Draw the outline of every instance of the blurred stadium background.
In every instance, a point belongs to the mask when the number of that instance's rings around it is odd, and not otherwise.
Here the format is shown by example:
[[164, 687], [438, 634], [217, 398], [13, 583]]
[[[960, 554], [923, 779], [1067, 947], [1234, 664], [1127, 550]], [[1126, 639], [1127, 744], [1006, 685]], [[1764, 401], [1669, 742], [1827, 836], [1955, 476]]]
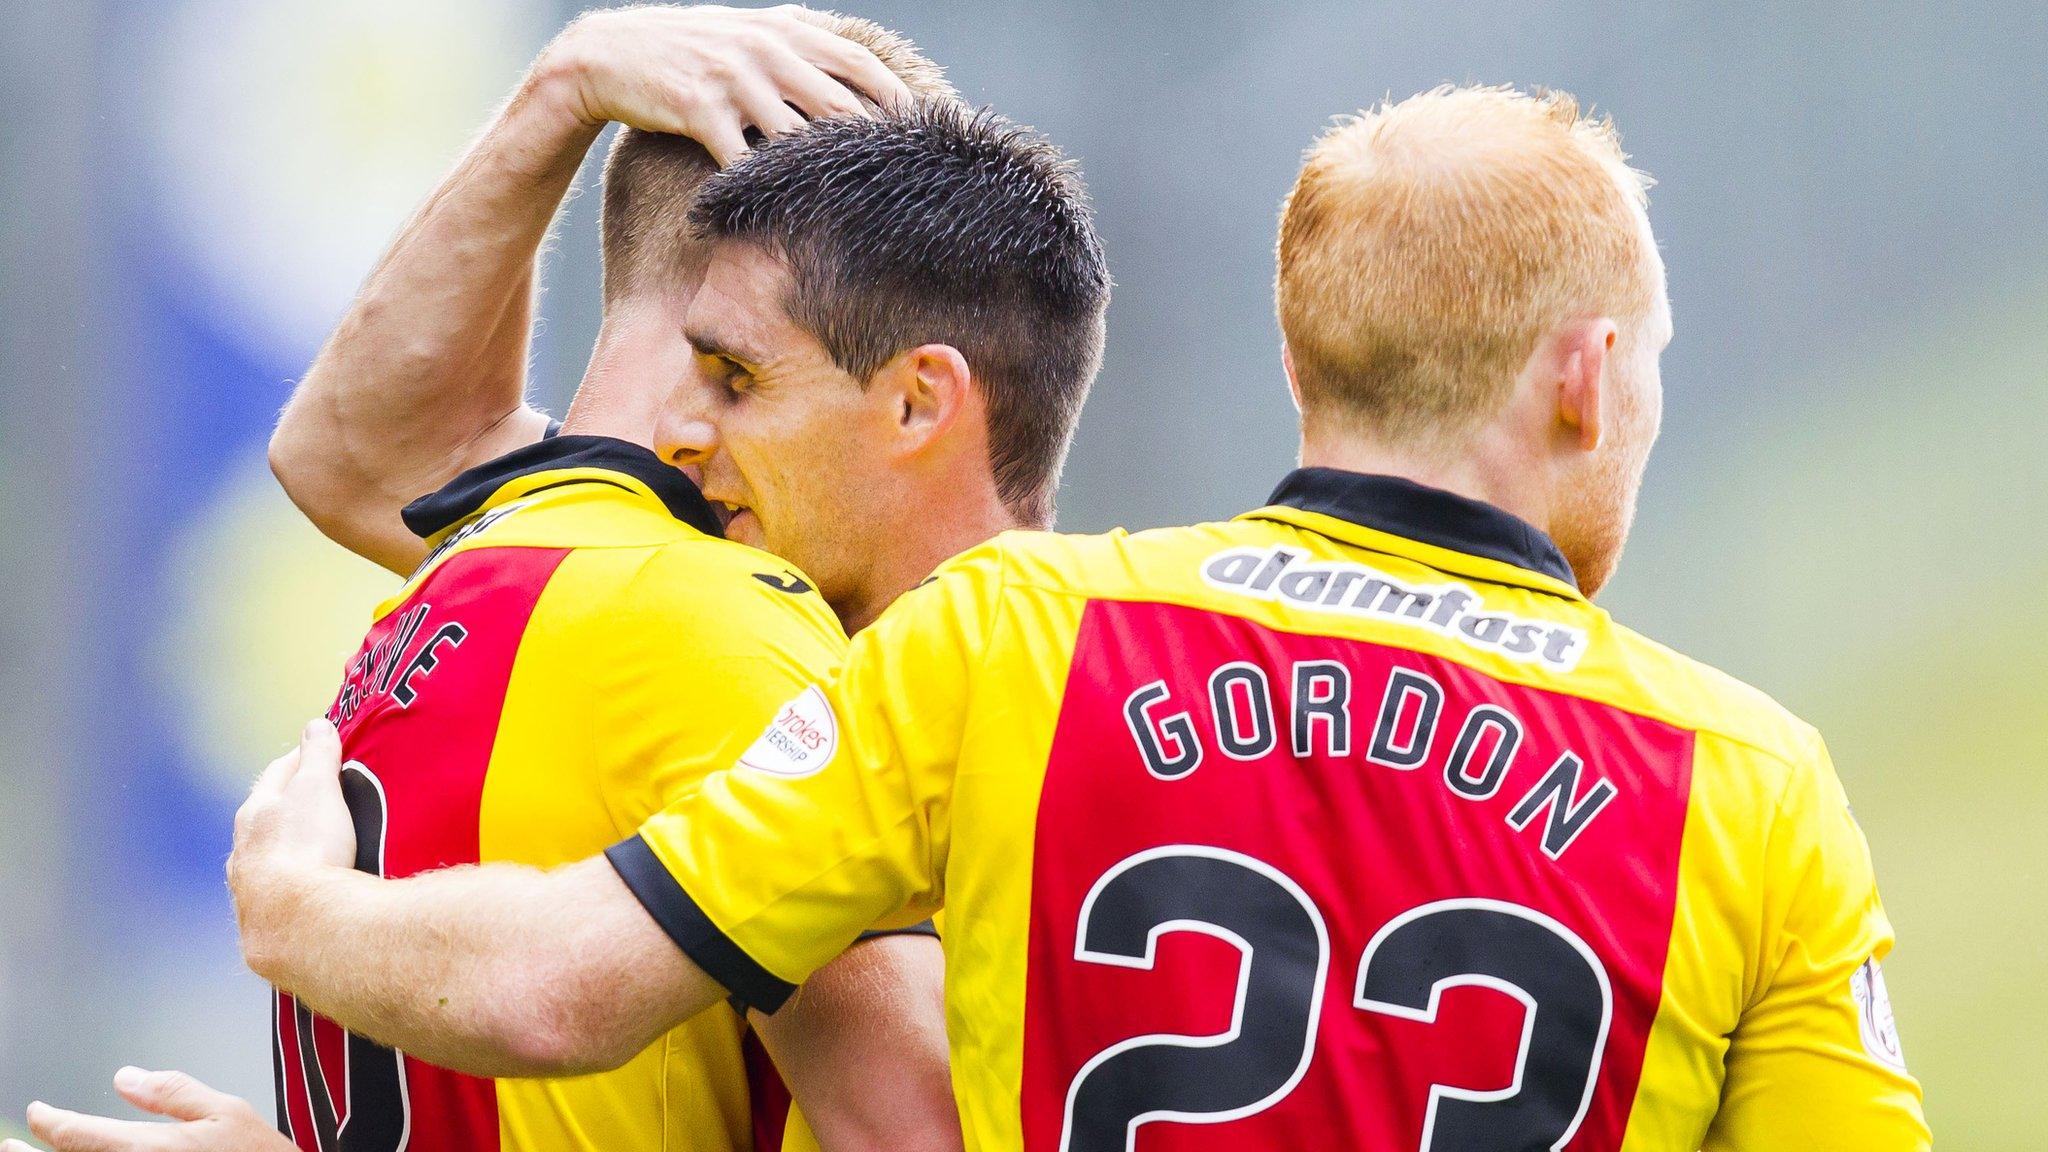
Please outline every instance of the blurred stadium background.
[[[1086, 165], [1119, 281], [1109, 357], [1067, 475], [1062, 524], [1077, 531], [1219, 516], [1253, 505], [1290, 461], [1291, 433], [1268, 298], [1272, 223], [1300, 150], [1331, 114], [1451, 79], [1563, 86], [1616, 115], [1637, 162], [1661, 179], [1652, 210], [1670, 265], [1679, 337], [1666, 359], [1668, 423], [1632, 548], [1607, 605], [1638, 628], [1758, 683], [1823, 728], [1874, 848], [1902, 945], [1888, 965], [1905, 1044], [1945, 1146], [1989, 1151], [2040, 1147], [2048, 1069], [2048, 764], [2040, 740], [2048, 679], [2048, 470], [2039, 441], [2048, 419], [2048, 7], [2015, 0], [1938, 11], [1925, 4], [1630, 5], [1604, 0], [1464, 4], [867, 3], [851, 6], [918, 38], [969, 95], [1049, 132]], [[14, 1121], [29, 1098], [107, 1109], [117, 1065], [180, 1066], [266, 1103], [270, 1095], [263, 989], [239, 967], [219, 870], [244, 782], [329, 696], [384, 576], [321, 540], [282, 499], [262, 463], [268, 423], [370, 260], [574, 5], [498, 0], [100, 0], [59, 5], [0, 0], [0, 585], [0, 1114]], [[595, 196], [572, 205], [551, 259], [535, 387], [560, 411], [597, 323]]]

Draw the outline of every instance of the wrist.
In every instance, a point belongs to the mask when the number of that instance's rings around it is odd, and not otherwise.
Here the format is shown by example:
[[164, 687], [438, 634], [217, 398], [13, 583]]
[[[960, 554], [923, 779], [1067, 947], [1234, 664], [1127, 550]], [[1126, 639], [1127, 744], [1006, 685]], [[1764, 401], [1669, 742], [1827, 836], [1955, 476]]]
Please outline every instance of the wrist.
[[258, 862], [235, 860], [230, 861], [230, 883], [245, 964], [254, 972], [275, 984], [286, 984], [288, 974], [285, 969], [292, 951], [285, 936], [288, 926], [297, 922], [322, 869], [292, 859], [272, 857]]
[[549, 47], [535, 63], [495, 123], [482, 147], [499, 162], [536, 181], [556, 180], [573, 175], [607, 122], [588, 101], [584, 66], [573, 48], [563, 48], [559, 41]]
[[572, 23], [544, 48], [531, 67], [522, 87], [521, 96], [564, 125], [601, 130], [609, 120], [590, 99], [593, 75], [599, 61], [597, 56], [585, 48], [589, 15]]

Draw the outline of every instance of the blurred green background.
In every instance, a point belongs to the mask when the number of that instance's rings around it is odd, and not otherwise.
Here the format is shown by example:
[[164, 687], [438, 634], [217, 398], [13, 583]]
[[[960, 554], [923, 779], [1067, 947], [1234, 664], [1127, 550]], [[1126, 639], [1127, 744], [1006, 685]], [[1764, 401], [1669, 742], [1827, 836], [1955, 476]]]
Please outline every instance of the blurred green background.
[[[1617, 117], [1636, 162], [1660, 178], [1651, 209], [1670, 270], [1679, 337], [1665, 360], [1668, 418], [1633, 544], [1606, 604], [1637, 628], [1758, 684], [1822, 728], [1872, 844], [1900, 945], [1886, 966], [1906, 1051], [1943, 1146], [1997, 1152], [2042, 1146], [2048, 949], [2048, 756], [2043, 755], [2048, 618], [2048, 200], [2048, 8], [2018, 0], [1937, 11], [1918, 3], [1640, 6], [1608, 2], [1097, 4], [1084, 0], [934, 5], [882, 0], [845, 6], [905, 31], [950, 68], [963, 92], [1048, 131], [1085, 165], [1118, 279], [1109, 358], [1067, 472], [1061, 524], [1077, 531], [1226, 515], [1258, 502], [1293, 451], [1269, 301], [1274, 213], [1304, 146], [1332, 114], [1452, 79], [1565, 87]], [[120, 1063], [182, 1067], [264, 1102], [270, 1097], [264, 990], [239, 967], [218, 869], [246, 780], [330, 694], [385, 577], [318, 538], [279, 495], [261, 461], [269, 421], [370, 261], [572, 6], [489, 0], [166, 0], [0, 3], [0, 645], [0, 1114], [33, 1098], [118, 1110], [107, 1081]], [[534, 380], [557, 411], [578, 376], [598, 315], [594, 196], [571, 203], [550, 260]]]

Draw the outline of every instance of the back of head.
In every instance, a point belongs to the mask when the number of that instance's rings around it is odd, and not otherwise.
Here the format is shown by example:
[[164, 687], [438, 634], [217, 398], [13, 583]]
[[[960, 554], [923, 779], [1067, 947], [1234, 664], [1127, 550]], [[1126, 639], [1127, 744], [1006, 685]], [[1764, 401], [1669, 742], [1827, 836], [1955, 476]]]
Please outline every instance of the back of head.
[[792, 285], [786, 310], [855, 380], [866, 381], [899, 353], [927, 344], [947, 344], [963, 355], [986, 406], [990, 465], [1001, 500], [1026, 524], [1050, 523], [1053, 490], [1079, 411], [1100, 362], [1110, 279], [1082, 182], [1071, 164], [1047, 140], [990, 112], [972, 113], [955, 100], [924, 99], [911, 109], [866, 119], [833, 119], [767, 142], [706, 183], [691, 214], [702, 238], [752, 243], [788, 262]]
[[1662, 274], [1644, 213], [1648, 180], [1628, 167], [1611, 122], [1583, 117], [1574, 98], [1562, 93], [1528, 95], [1505, 88], [1443, 87], [1342, 120], [1314, 144], [1283, 209], [1278, 255], [1277, 310], [1301, 396], [1305, 430], [1350, 432], [1429, 445], [1450, 445], [1499, 410], [1539, 338], [1562, 323], [1605, 316], [1615, 318], [1623, 341], [1642, 329], [1662, 291]]
[[[621, 128], [607, 157], [603, 181], [602, 234], [605, 300], [646, 283], [658, 281], [688, 266], [698, 251], [686, 217], [692, 197], [718, 166], [699, 143], [685, 137]], [[864, 46], [920, 97], [958, 99], [940, 66], [922, 54], [911, 40], [868, 19], [797, 7], [794, 16]]]

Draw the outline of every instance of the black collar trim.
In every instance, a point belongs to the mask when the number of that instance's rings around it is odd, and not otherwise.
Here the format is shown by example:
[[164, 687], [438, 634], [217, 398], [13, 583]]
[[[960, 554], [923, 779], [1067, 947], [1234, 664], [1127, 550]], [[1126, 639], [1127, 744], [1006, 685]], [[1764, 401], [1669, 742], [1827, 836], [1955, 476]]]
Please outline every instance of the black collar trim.
[[1290, 472], [1275, 489], [1268, 503], [1322, 514], [1437, 547], [1507, 563], [1576, 586], [1572, 568], [1548, 536], [1534, 526], [1494, 506], [1397, 477], [1356, 473], [1331, 468], [1309, 467]]
[[722, 536], [722, 526], [698, 488], [682, 471], [664, 462], [648, 448], [615, 438], [583, 435], [554, 435], [463, 472], [444, 487], [407, 505], [402, 514], [406, 526], [423, 540], [442, 532], [479, 510], [509, 482], [532, 474], [582, 468], [602, 469], [629, 476], [650, 488], [673, 517], [710, 536]]

